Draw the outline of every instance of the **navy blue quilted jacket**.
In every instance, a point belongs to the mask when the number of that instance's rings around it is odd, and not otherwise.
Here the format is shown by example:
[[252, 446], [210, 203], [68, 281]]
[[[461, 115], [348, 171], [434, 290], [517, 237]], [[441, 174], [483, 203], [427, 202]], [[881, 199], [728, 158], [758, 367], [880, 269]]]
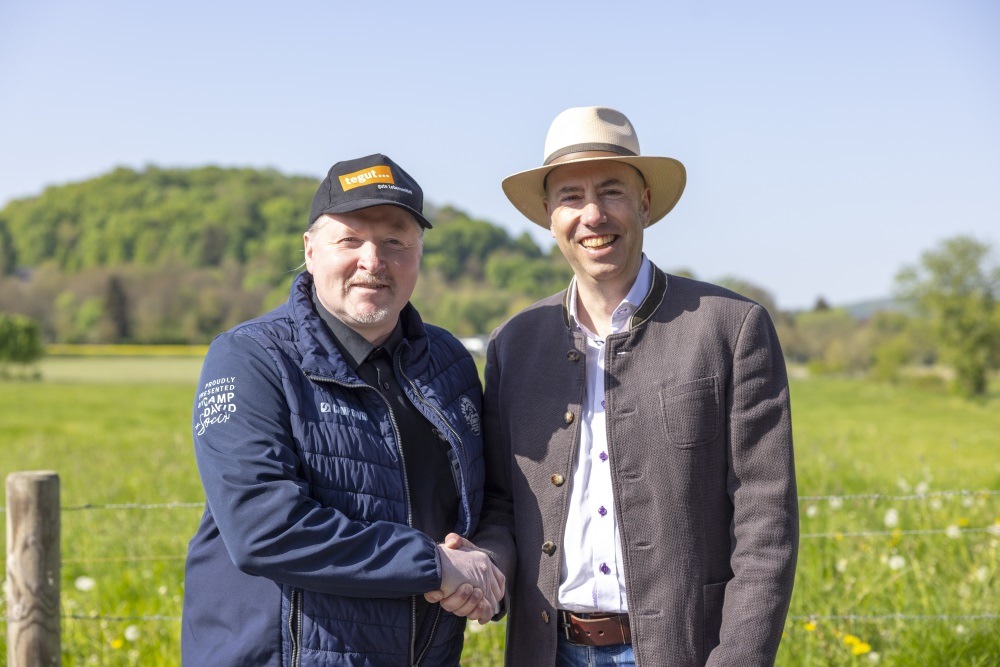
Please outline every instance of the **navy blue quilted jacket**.
[[[439, 588], [442, 573], [434, 541], [409, 525], [410, 511], [407, 482], [397, 428], [382, 397], [362, 382], [345, 362], [312, 305], [310, 274], [297, 277], [288, 302], [265, 316], [242, 324], [214, 339], [205, 361], [193, 411], [195, 452], [207, 499], [206, 511], [190, 546], [186, 567], [182, 643], [183, 663], [190, 666], [404, 665], [458, 665], [465, 621], [434, 606], [421, 637], [416, 637], [414, 596]], [[481, 508], [484, 477], [480, 423], [481, 387], [474, 362], [462, 345], [446, 331], [422, 323], [416, 310], [408, 304], [401, 314], [405, 337], [396, 350], [394, 364], [399, 382], [414, 405], [450, 441], [461, 506], [455, 532], [468, 536], [475, 530]]]

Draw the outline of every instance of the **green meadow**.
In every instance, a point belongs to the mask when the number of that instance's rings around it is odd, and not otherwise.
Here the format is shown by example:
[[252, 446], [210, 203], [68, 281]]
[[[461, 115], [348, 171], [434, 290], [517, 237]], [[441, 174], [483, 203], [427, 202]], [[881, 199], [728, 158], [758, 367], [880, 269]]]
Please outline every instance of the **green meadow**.
[[[778, 665], [1000, 665], [1000, 393], [981, 402], [963, 401], [939, 389], [873, 383], [854, 379], [811, 378], [793, 380], [792, 396], [802, 535], [796, 587], [778, 659]], [[0, 381], [0, 473], [46, 469], [60, 472], [62, 500], [62, 638], [65, 665], [178, 665], [184, 553], [200, 517], [203, 497], [191, 449], [189, 421], [200, 356], [179, 355], [50, 357], [41, 364], [42, 381]], [[502, 664], [503, 623], [468, 632], [464, 665]]]

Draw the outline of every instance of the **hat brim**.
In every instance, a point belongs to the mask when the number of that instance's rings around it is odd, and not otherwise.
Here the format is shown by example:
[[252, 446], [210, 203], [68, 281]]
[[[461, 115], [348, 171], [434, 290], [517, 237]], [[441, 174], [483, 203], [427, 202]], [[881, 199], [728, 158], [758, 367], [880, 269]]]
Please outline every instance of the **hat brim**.
[[384, 199], [376, 198], [370, 198], [368, 199], [358, 199], [345, 201], [333, 206], [330, 206], [322, 210], [314, 217], [313, 222], [323, 215], [330, 214], [346, 213], [382, 205], [394, 206], [402, 209], [410, 213], [423, 228], [431, 229], [432, 225], [421, 213], [410, 207], [402, 203]]
[[502, 183], [503, 191], [512, 204], [528, 219], [547, 229], [551, 226], [543, 204], [545, 197], [544, 181], [547, 176], [554, 169], [569, 164], [584, 162], [612, 160], [629, 164], [641, 172], [651, 193], [649, 226], [660, 220], [672, 210], [682, 195], [686, 184], [686, 171], [682, 163], [672, 158], [649, 156], [609, 156], [583, 158], [531, 169], [508, 176]]

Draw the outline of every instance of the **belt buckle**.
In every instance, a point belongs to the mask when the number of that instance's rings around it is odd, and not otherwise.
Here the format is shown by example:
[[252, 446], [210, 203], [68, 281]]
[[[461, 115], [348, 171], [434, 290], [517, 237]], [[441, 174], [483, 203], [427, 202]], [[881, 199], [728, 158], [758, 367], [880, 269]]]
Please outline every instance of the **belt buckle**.
[[576, 643], [573, 639], [571, 631], [571, 618], [572, 613], [566, 610], [557, 610], [558, 616], [560, 620], [560, 626], [563, 630], [566, 639], [572, 643]]

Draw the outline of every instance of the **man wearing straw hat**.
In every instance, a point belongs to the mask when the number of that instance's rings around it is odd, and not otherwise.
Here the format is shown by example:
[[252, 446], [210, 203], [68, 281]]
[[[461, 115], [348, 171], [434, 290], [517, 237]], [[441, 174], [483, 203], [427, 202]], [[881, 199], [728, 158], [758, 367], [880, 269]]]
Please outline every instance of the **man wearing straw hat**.
[[486, 550], [512, 581], [507, 659], [510, 665], [769, 665], [774, 661], [791, 595], [797, 551], [798, 524], [787, 381], [781, 350], [765, 308], [718, 286], [665, 274], [643, 254], [643, 230], [663, 218], [680, 199], [686, 180], [683, 164], [671, 158], [642, 156], [632, 123], [621, 113], [607, 107], [567, 109], [553, 121], [546, 140], [544, 166], [507, 177], [502, 186], [510, 201], [530, 220], [548, 229], [576, 275], [567, 289], [528, 308], [494, 331], [488, 350], [484, 420], [487, 454], [486, 501], [475, 543]]

